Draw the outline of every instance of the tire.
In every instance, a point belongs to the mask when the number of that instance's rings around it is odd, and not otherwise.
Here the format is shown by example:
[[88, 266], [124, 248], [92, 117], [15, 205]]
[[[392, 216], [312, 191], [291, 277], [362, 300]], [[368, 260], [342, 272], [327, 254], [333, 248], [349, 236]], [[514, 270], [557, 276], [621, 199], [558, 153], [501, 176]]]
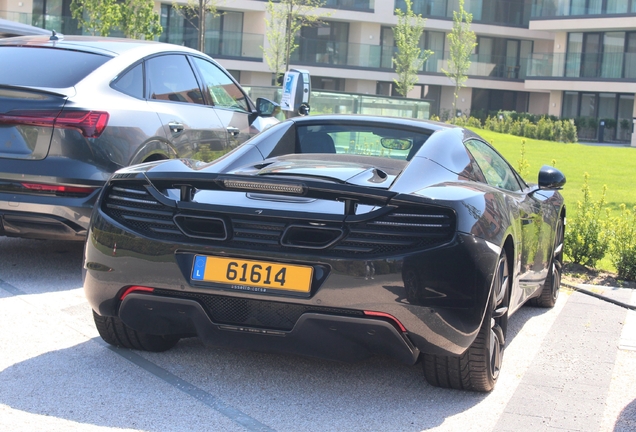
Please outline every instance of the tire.
[[541, 292], [540, 296], [532, 299], [531, 304], [538, 307], [549, 308], [554, 307], [559, 294], [563, 263], [563, 250], [564, 236], [563, 221], [560, 217], [556, 227], [555, 238], [555, 244], [552, 252], [552, 256], [549, 269], [549, 273]]
[[483, 322], [476, 338], [467, 350], [461, 356], [443, 356], [424, 354], [423, 365], [425, 377], [430, 384], [439, 387], [482, 392], [488, 392], [493, 389], [498, 378], [502, 362], [508, 319], [508, 309], [510, 290], [509, 268], [506, 254], [502, 251], [493, 280], [491, 292]]
[[162, 352], [174, 347], [179, 340], [179, 336], [171, 336], [151, 335], [135, 331], [126, 325], [118, 317], [104, 317], [99, 315], [93, 311], [94, 320], [98, 331], [102, 339], [109, 344], [115, 346], [130, 349], [154, 352]]

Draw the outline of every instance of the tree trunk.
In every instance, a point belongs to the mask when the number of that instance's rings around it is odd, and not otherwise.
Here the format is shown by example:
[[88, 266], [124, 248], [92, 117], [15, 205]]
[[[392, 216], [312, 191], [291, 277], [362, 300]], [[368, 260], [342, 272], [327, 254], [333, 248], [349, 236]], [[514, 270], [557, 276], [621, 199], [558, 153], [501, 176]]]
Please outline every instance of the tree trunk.
[[287, 15], [286, 35], [285, 58], [285, 70], [288, 71], [289, 69], [291, 43], [291, 39], [293, 36], [291, 33], [292, 9], [293, 6], [290, 3], [289, 8]]
[[205, 0], [199, 0], [199, 35], [198, 33], [199, 39], [199, 51], [205, 53], [205, 23], [206, 19], [205, 14]]

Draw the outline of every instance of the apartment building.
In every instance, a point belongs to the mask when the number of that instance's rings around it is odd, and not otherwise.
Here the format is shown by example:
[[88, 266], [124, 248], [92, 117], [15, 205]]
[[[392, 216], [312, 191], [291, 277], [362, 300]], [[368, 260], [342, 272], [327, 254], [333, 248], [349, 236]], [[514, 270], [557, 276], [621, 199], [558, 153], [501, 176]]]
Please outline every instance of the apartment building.
[[[634, 98], [636, 91], [636, 0], [465, 0], [465, 9], [473, 14], [472, 29], [476, 32], [478, 44], [474, 52], [468, 79], [458, 98], [457, 107], [463, 114], [482, 113], [501, 109], [576, 118], [581, 130], [582, 139], [636, 144], [636, 134], [632, 134], [636, 109]], [[320, 13], [325, 15], [320, 25], [303, 29], [297, 36], [299, 47], [292, 55], [291, 66], [310, 70], [313, 89], [376, 95], [394, 95], [392, 59], [395, 50], [392, 29], [398, 22], [393, 10], [404, 7], [404, 0], [326, 0]], [[245, 86], [271, 86], [272, 74], [263, 58], [262, 47], [267, 47], [266, 28], [266, 0], [217, 0], [217, 6], [224, 14], [207, 19], [206, 52], [218, 60]], [[450, 117], [454, 96], [453, 83], [443, 73], [448, 57], [448, 42], [446, 36], [452, 27], [453, 10], [458, 8], [458, 0], [413, 0], [413, 10], [428, 19], [419, 45], [434, 52], [422, 67], [418, 83], [408, 96], [430, 102], [430, 113]], [[0, 17], [58, 30], [66, 34], [78, 34], [77, 24], [70, 17], [70, 0], [0, 0]], [[177, 13], [169, 1], [156, 1], [164, 31], [159, 40], [196, 47], [196, 28]]]

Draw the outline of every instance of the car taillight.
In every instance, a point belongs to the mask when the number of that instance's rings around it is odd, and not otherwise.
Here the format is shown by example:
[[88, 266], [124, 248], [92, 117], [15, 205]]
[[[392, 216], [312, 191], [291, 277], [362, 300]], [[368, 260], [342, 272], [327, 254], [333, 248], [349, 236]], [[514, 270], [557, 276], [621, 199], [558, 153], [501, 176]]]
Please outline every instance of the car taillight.
[[12, 124], [62, 128], [69, 129], [75, 129], [81, 132], [84, 137], [89, 138], [95, 138], [99, 137], [106, 127], [109, 119], [109, 113], [100, 111], [71, 111], [45, 110], [24, 110], [22, 111], [11, 111], [0, 115], [0, 124]]
[[32, 183], [20, 183], [25, 188], [33, 191], [48, 192], [71, 194], [80, 194], [89, 195], [96, 189], [91, 187], [80, 187], [57, 185], [46, 184]]

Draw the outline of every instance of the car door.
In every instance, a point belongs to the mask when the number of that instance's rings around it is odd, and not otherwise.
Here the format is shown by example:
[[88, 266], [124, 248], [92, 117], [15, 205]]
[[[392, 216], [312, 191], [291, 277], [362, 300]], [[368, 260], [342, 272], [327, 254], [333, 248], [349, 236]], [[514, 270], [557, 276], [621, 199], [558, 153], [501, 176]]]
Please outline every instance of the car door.
[[164, 128], [169, 141], [180, 157], [188, 157], [204, 160], [211, 160], [227, 151], [227, 134], [225, 124], [218, 118], [215, 108], [207, 104], [187, 56], [182, 54], [167, 54], [150, 57], [145, 60], [146, 78], [146, 92], [149, 105], [158, 115]]
[[[534, 195], [505, 160], [493, 149], [481, 140], [471, 139], [466, 142], [466, 146], [473, 156], [480, 168], [489, 185], [499, 188], [507, 192], [509, 198], [514, 205], [511, 210], [515, 213], [518, 224], [518, 229], [521, 233], [521, 239], [516, 238], [516, 254], [520, 256], [519, 281], [521, 293], [514, 293], [510, 304], [515, 304], [531, 295], [545, 278], [547, 266], [546, 257], [545, 238], [549, 237], [550, 229], [546, 227], [543, 219], [541, 202]], [[517, 294], [521, 298], [514, 298]]]
[[220, 120], [228, 133], [228, 151], [244, 142], [258, 132], [250, 123], [251, 108], [247, 97], [243, 91], [223, 69], [209, 60], [199, 57], [191, 57], [194, 65], [198, 72], [203, 85], [204, 96], [209, 104], [213, 105]]

